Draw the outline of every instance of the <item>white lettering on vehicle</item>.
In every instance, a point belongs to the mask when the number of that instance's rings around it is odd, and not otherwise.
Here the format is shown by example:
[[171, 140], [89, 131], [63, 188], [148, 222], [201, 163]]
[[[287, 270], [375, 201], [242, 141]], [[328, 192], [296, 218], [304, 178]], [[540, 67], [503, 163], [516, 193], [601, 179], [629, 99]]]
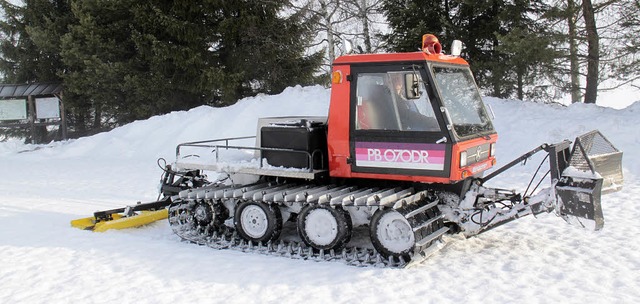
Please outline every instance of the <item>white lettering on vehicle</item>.
[[381, 149], [367, 149], [367, 160], [370, 161], [402, 162], [405, 163], [429, 163], [428, 159], [429, 153], [425, 150], [418, 150], [396, 149], [383, 149], [381, 152]]

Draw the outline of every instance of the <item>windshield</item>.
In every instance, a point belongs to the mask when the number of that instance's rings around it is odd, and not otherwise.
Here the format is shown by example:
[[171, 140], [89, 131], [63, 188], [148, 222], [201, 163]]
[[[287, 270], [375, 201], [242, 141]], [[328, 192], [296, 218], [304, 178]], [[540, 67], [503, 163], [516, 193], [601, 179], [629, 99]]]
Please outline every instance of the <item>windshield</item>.
[[493, 126], [488, 116], [470, 71], [467, 67], [452, 67], [434, 66], [433, 69], [436, 82], [443, 100], [443, 104], [447, 110], [455, 131], [459, 137], [464, 137], [488, 131], [494, 131]]
[[[378, 73], [359, 73], [357, 80], [356, 130], [384, 130], [407, 131], [426, 131], [431, 132], [440, 130], [438, 123], [419, 72], [407, 71], [390, 71]], [[415, 75], [418, 92], [423, 93], [413, 100], [406, 97], [406, 85], [407, 74]]]

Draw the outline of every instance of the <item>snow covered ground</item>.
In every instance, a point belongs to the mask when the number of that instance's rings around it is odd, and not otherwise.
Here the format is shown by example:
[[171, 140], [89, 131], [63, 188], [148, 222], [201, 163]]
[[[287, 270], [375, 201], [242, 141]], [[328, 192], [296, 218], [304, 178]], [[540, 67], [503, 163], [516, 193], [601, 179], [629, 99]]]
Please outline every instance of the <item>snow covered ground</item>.
[[[289, 115], [326, 115], [330, 93], [321, 87], [289, 88], [280, 95], [249, 98], [227, 108], [202, 107], [155, 117], [87, 138], [41, 146], [25, 145], [14, 140], [0, 144], [0, 302], [5, 303], [189, 303], [328, 303], [332, 302], [485, 303], [632, 303], [640, 301], [640, 210], [637, 205], [640, 194], [640, 137], [638, 133], [640, 101], [622, 109], [580, 104], [565, 107], [486, 98], [497, 116], [495, 124], [500, 136], [498, 150], [499, 166], [542, 143], [569, 139], [593, 129], [600, 129], [624, 154], [625, 187], [623, 191], [602, 197], [606, 228], [598, 232], [583, 231], [552, 215], [522, 219], [470, 239], [450, 238], [447, 246], [417, 267], [403, 270], [350, 267], [339, 263], [321, 263], [211, 249], [181, 242], [164, 220], [144, 228], [98, 233], [76, 230], [69, 226], [69, 220], [90, 215], [94, 211], [157, 198], [157, 183], [161, 173], [155, 162], [159, 156], [173, 161], [176, 144], [187, 141], [255, 134], [257, 117]], [[517, 166], [492, 182], [494, 186], [523, 189], [538, 163], [532, 160], [525, 166]]]

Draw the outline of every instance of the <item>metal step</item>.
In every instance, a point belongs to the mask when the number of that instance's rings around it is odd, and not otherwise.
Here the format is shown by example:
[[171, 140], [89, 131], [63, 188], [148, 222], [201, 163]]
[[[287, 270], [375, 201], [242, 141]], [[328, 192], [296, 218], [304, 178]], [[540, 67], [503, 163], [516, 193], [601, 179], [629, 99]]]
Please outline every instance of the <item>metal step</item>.
[[430, 234], [426, 237], [416, 242], [416, 246], [421, 247], [426, 245], [432, 241], [440, 237], [450, 230], [449, 229], [448, 227], [443, 227], [438, 230]]
[[436, 202], [433, 202], [418, 208], [412, 211], [403, 216], [408, 219], [413, 217], [418, 214], [422, 213], [425, 211], [434, 207], [438, 204], [438, 201], [434, 201]]
[[443, 218], [444, 218], [444, 214], [441, 214], [415, 227], [413, 227], [413, 231], [415, 232], [419, 230], [429, 226], [439, 220]]

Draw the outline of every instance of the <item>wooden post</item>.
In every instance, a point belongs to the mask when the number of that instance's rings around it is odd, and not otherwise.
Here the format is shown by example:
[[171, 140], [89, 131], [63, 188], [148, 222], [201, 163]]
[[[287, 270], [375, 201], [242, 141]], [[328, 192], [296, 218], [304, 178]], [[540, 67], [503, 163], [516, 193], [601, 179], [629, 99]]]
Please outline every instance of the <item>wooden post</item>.
[[59, 97], [58, 95], [59, 100], [60, 110], [60, 116], [61, 122], [60, 126], [62, 133], [62, 140], [67, 140], [67, 127], [65, 110], [63, 98], [63, 92], [60, 92]]
[[36, 139], [35, 119], [36, 113], [35, 105], [33, 96], [31, 95], [27, 96], [28, 108], [29, 122], [31, 134], [31, 139], [30, 143], [33, 144], [37, 144]]

